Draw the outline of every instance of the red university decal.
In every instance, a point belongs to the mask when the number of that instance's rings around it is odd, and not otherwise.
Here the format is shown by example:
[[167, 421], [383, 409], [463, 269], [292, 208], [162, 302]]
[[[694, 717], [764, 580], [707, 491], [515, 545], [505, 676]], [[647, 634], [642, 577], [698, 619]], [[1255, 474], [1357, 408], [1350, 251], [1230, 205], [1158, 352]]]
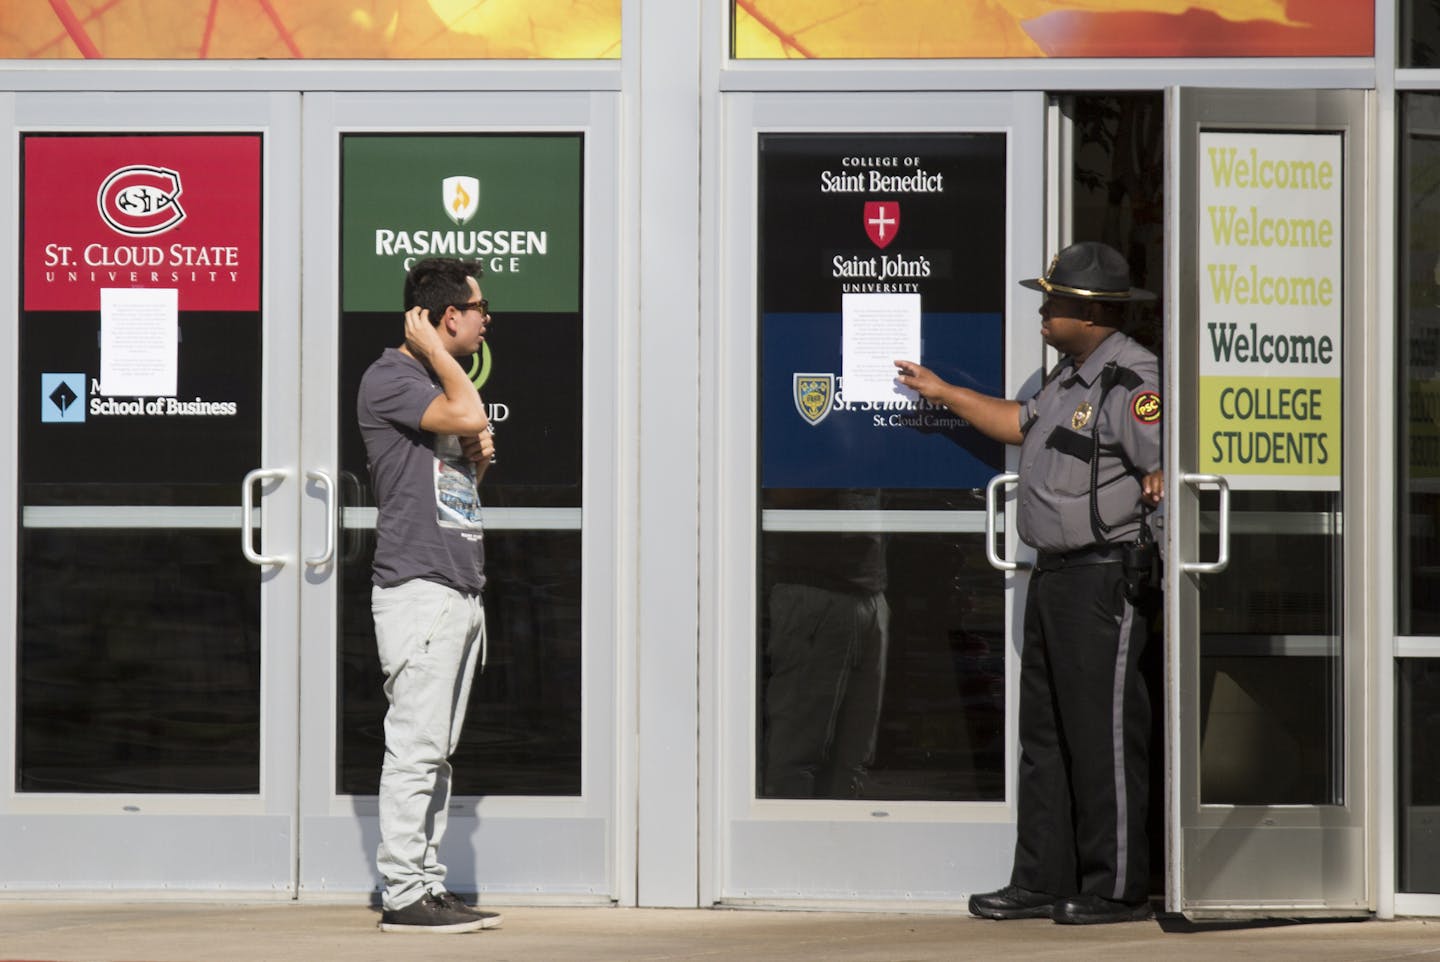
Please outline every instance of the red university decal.
[[260, 134], [92, 135], [34, 135], [24, 138], [23, 284], [25, 310], [98, 310], [101, 288], [172, 288], [178, 291], [180, 310], [258, 311], [261, 286], [262, 151]]

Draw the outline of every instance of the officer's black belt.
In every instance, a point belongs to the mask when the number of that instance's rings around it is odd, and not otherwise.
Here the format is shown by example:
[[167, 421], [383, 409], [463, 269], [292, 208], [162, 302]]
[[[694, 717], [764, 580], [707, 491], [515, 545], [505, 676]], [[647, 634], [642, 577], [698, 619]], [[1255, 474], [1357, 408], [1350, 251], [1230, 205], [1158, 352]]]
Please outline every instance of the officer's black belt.
[[1042, 551], [1038, 553], [1036, 567], [1039, 571], [1051, 571], [1080, 566], [1113, 563], [1120, 563], [1123, 559], [1123, 546], [1118, 544], [1094, 545], [1062, 552], [1052, 552]]

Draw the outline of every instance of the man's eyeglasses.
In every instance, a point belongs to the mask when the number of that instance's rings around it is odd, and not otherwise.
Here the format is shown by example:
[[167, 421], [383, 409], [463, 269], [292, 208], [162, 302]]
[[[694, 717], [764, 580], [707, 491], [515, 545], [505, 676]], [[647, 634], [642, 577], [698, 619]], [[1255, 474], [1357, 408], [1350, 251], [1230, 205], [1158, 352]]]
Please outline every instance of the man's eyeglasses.
[[461, 311], [477, 310], [484, 315], [489, 315], [489, 308], [488, 299], [482, 299], [477, 301], [453, 304], [452, 306]]

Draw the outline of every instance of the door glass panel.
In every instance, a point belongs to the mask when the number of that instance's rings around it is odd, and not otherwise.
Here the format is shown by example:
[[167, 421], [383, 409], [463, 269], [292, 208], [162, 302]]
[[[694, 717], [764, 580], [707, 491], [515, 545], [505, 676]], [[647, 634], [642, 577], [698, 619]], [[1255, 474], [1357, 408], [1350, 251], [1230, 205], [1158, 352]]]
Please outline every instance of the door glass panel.
[[[1345, 134], [1204, 130], [1199, 133], [1198, 322], [1193, 335], [1199, 361], [1197, 470], [1226, 477], [1231, 488], [1228, 569], [1199, 578], [1199, 803], [1203, 805], [1338, 805], [1345, 804], [1343, 607], [1343, 367]], [[1218, 495], [1211, 490], [1201, 495], [1200, 558], [1217, 557]]]
[[[1402, 94], [1401, 164], [1399, 213], [1402, 255], [1399, 259], [1397, 359], [1406, 387], [1397, 397], [1397, 631], [1403, 635], [1440, 635], [1440, 197], [1440, 97], [1422, 93]], [[1434, 753], [1440, 748], [1440, 659], [1406, 659], [1396, 662], [1398, 890], [1405, 892], [1440, 893], [1440, 774]], [[1417, 30], [1411, 44], [1417, 66], [1436, 63], [1434, 39], [1440, 32], [1440, 21], [1429, 6], [1412, 5], [1417, 24], [1428, 17], [1427, 30]]]
[[1440, 893], [1440, 659], [1398, 659], [1396, 676], [1398, 757], [1397, 762], [1398, 890], [1410, 893]]
[[1440, 189], [1440, 98], [1432, 94], [1409, 93], [1402, 95], [1401, 195], [1397, 210], [1401, 226], [1402, 255], [1399, 259], [1397, 361], [1406, 389], [1397, 393], [1397, 543], [1399, 547], [1397, 587], [1397, 629], [1401, 635], [1440, 635]]
[[[239, 553], [239, 480], [261, 460], [261, 135], [31, 134], [22, 141], [23, 248], [18, 399], [22, 530], [19, 547], [17, 785], [22, 792], [252, 793], [259, 791], [261, 661], [259, 572]], [[142, 301], [127, 308], [105, 299], [113, 289]]]
[[759, 797], [988, 800], [1004, 798], [1004, 578], [984, 562], [983, 487], [1003, 466], [1002, 450], [947, 412], [900, 396], [883, 399], [846, 396], [842, 335], [845, 324], [877, 324], [876, 311], [910, 312], [922, 333], [921, 360], [948, 379], [994, 394], [1003, 392], [1006, 142], [1001, 134], [769, 134], [760, 136], [761, 523], [758, 570], [761, 593], [756, 655], [756, 784]]
[[[766, 607], [761, 621], [760, 718], [761, 797], [962, 800], [998, 800], [1004, 797], [1005, 628], [1001, 576], [985, 562], [983, 535], [785, 531], [777, 519], [763, 538]], [[826, 660], [813, 649], [839, 631], [854, 632], [855, 621], [832, 625], [838, 611], [861, 618], [859, 636]], [[845, 606], [832, 598], [873, 584], [874, 603]], [[806, 750], [828, 739], [830, 757], [818, 765]], [[923, 590], [885, 591], [891, 585], [926, 584]]]
[[370, 610], [374, 501], [354, 407], [360, 377], [383, 350], [403, 343], [402, 286], [409, 265], [427, 255], [479, 259], [485, 272], [479, 282], [493, 317], [481, 355], [471, 358], [470, 370], [495, 425], [498, 460], [483, 480], [488, 665], [476, 676], [456, 759], [454, 792], [461, 795], [578, 795], [581, 790], [581, 561], [583, 136], [579, 134], [485, 134], [355, 134], [342, 136], [342, 258], [338, 422], [343, 541], [340, 562], [336, 792], [374, 795], [378, 789], [386, 708]]
[[1440, 65], [1440, 8], [1428, 0], [1400, 0], [1398, 7], [1400, 34], [1398, 51], [1401, 67], [1432, 68]]
[[[1344, 664], [1341, 654], [1342, 573], [1339, 492], [1232, 492], [1228, 570], [1201, 578], [1200, 736], [1201, 804], [1262, 805], [1336, 805], [1344, 803], [1342, 735]], [[1201, 558], [1216, 558], [1217, 494], [1202, 494], [1202, 521]]]
[[236, 531], [170, 528], [155, 530], [26, 527], [22, 540], [19, 696], [18, 789], [33, 792], [254, 793], [259, 789], [260, 674], [259, 585], [254, 568], [239, 554]]

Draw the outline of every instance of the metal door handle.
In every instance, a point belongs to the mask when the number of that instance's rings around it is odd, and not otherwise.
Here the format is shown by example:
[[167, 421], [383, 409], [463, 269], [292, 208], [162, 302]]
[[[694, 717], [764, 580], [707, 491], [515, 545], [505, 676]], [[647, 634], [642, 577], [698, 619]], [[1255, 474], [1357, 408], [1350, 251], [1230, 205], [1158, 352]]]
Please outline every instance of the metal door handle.
[[323, 491], [326, 505], [324, 549], [320, 555], [304, 559], [306, 566], [319, 567], [327, 564], [334, 558], [335, 548], [337, 513], [337, 500], [333, 479], [325, 472], [317, 469], [308, 471], [305, 477], [315, 482]]
[[254, 565], [280, 567], [284, 565], [287, 559], [284, 555], [271, 556], [261, 555], [254, 550], [253, 541], [253, 489], [255, 481], [282, 480], [288, 475], [284, 469], [256, 469], [248, 472], [242, 483], [241, 520], [241, 538], [244, 557]]
[[1184, 562], [1181, 566], [1182, 571], [1200, 574], [1214, 574], [1222, 572], [1227, 568], [1229, 560], [1229, 519], [1230, 489], [1226, 478], [1220, 475], [1188, 473], [1180, 475], [1182, 482], [1198, 487], [1204, 485], [1213, 485], [1217, 487], [1220, 495], [1218, 514], [1218, 555], [1214, 562]]
[[995, 549], [995, 521], [997, 505], [996, 493], [1000, 487], [1018, 482], [1021, 476], [1016, 473], [1005, 473], [993, 477], [986, 486], [985, 502], [986, 535], [985, 542], [986, 558], [992, 567], [1002, 571], [1016, 571], [1030, 568], [1029, 562], [1009, 561], [1001, 558]]

